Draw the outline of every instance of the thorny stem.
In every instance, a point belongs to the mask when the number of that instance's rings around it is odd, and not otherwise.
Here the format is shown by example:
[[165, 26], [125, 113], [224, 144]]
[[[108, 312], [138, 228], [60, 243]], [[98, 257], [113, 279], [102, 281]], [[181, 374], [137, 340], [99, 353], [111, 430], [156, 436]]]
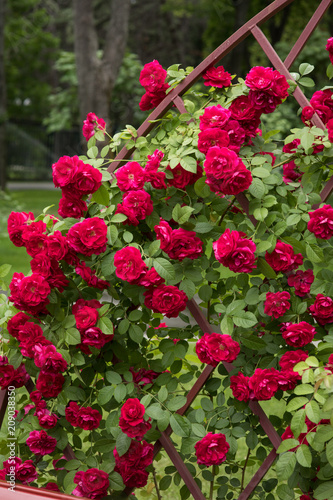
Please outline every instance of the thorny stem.
[[156, 492], [158, 499], [158, 500], [162, 500], [162, 499], [158, 486], [156, 475], [155, 468], [153, 468], [153, 476]]
[[219, 221], [218, 226], [220, 226], [227, 212], [231, 209], [234, 204], [236, 200], [236, 195], [229, 205], [222, 215]]
[[244, 487], [245, 474], [248, 461], [250, 454], [251, 451], [249, 447], [246, 459], [244, 465], [242, 473], [241, 484], [241, 492], [243, 491]]
[[213, 478], [210, 484], [210, 492], [209, 499], [212, 500], [213, 500], [214, 486], [214, 482], [217, 471], [217, 467], [214, 465], [213, 464], [212, 469]]

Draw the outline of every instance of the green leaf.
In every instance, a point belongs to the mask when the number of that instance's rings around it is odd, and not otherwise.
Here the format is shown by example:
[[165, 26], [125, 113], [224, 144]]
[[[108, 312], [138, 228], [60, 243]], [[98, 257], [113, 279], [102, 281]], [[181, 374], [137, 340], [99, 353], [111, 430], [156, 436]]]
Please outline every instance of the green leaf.
[[116, 386], [114, 393], [114, 397], [118, 403], [122, 402], [126, 396], [127, 392], [126, 387], [124, 384], [120, 384]]
[[117, 385], [122, 383], [122, 379], [120, 375], [117, 373], [113, 371], [107, 371], [105, 375], [108, 382], [114, 385]]
[[127, 435], [122, 432], [120, 432], [117, 437], [116, 440], [116, 449], [119, 455], [120, 456], [124, 455], [128, 450], [130, 446], [132, 440]]
[[183, 223], [187, 222], [191, 215], [191, 214], [194, 210], [192, 207], [186, 206], [181, 207], [180, 204], [176, 204], [172, 212], [172, 217], [174, 220], [180, 224], [185, 224]]
[[214, 227], [214, 226], [207, 222], [198, 222], [195, 227], [194, 230], [196, 233], [202, 234], [209, 233]]
[[112, 322], [111, 321], [108, 317], [102, 316], [104, 317], [99, 318], [97, 325], [101, 329], [104, 334], [109, 335], [113, 335], [114, 331]]
[[248, 311], [237, 311], [233, 316], [232, 314], [233, 321], [235, 325], [241, 327], [246, 328], [250, 328], [259, 322], [258, 321], [256, 317], [253, 313], [252, 313]]
[[81, 465], [81, 461], [79, 460], [74, 459], [72, 460], [66, 461], [64, 468], [69, 471], [78, 469]]
[[330, 425], [321, 425], [317, 427], [316, 434], [316, 440], [319, 442], [324, 442], [328, 441], [333, 438], [333, 427]]
[[290, 450], [298, 446], [299, 446], [299, 441], [296, 439], [286, 439], [282, 441], [277, 450], [277, 453], [280, 454]]
[[176, 413], [171, 416], [170, 420], [170, 424], [172, 429], [175, 434], [182, 437], [186, 437], [190, 436], [191, 430], [191, 425], [188, 420], [184, 417]]
[[254, 336], [248, 338], [242, 337], [241, 341], [241, 345], [242, 344], [249, 348], [253, 350], [260, 350], [266, 347], [266, 342], [262, 339], [253, 335]]
[[283, 480], [285, 480], [289, 478], [292, 474], [295, 468], [296, 464], [297, 463], [295, 454], [291, 452], [286, 452], [280, 456], [276, 466], [276, 472], [278, 479]]
[[226, 315], [225, 314], [220, 324], [221, 331], [223, 334], [227, 334], [231, 335], [233, 331], [234, 324], [232, 319], [230, 316]]
[[118, 491], [122, 491], [124, 488], [124, 484], [122, 478], [120, 474], [114, 471], [109, 474], [110, 486], [113, 490]]
[[116, 214], [111, 218], [111, 222], [114, 223], [121, 223], [127, 220], [127, 216], [123, 214], [119, 213], [117, 214]]
[[190, 156], [185, 156], [180, 160], [180, 164], [184, 170], [186, 170], [190, 172], [195, 173], [197, 172], [197, 163], [196, 159]]
[[152, 405], [147, 408], [146, 409], [146, 415], [147, 415], [153, 419], [159, 421], [157, 420], [163, 419], [165, 413], [159, 405], [155, 404], [156, 405]]
[[196, 287], [192, 281], [187, 279], [186, 279], [182, 281], [179, 286], [179, 289], [184, 291], [186, 294], [189, 300], [194, 296], [196, 291]]
[[74, 482], [74, 478], [76, 474], [76, 471], [70, 471], [64, 478], [63, 482], [63, 486], [65, 493], [70, 494], [75, 489], [76, 485]]
[[316, 401], [312, 400], [306, 404], [305, 409], [307, 417], [312, 421], [310, 422], [318, 423], [321, 419], [321, 412], [318, 404]]
[[257, 167], [252, 170], [252, 175], [256, 177], [264, 178], [268, 177], [271, 173], [269, 169], [264, 167]]
[[298, 409], [303, 406], [309, 402], [308, 398], [304, 397], [298, 397], [291, 400], [286, 407], [286, 411], [291, 412]]
[[313, 71], [315, 67], [312, 65], [308, 63], [301, 63], [299, 67], [299, 72], [301, 76], [307, 75]]
[[159, 239], [154, 241], [150, 244], [150, 245], [148, 249], [148, 253], [149, 257], [153, 257], [158, 251], [160, 248], [160, 243], [161, 243]]
[[316, 84], [315, 83], [312, 78], [307, 77], [303, 77], [298, 80], [298, 84], [299, 84], [306, 87], [312, 87]]
[[296, 225], [301, 219], [301, 215], [299, 214], [292, 214], [288, 216], [286, 220], [286, 224], [289, 226]]
[[297, 386], [296, 386], [294, 390], [294, 393], [297, 395], [302, 395], [311, 394], [314, 392], [314, 388], [312, 385], [308, 384], [301, 384]]
[[311, 452], [309, 448], [306, 444], [301, 444], [296, 451], [296, 458], [298, 462], [298, 463], [304, 467], [311, 467], [312, 463], [312, 456]]
[[258, 208], [254, 210], [253, 215], [254, 216], [256, 220], [260, 221], [264, 221], [268, 215], [268, 211], [267, 208], [265, 208], [261, 207], [263, 208]]
[[281, 500], [293, 500], [295, 497], [293, 490], [288, 487], [288, 485], [284, 484], [282, 484], [278, 486], [276, 491], [278, 496]]
[[163, 258], [155, 258], [157, 259], [153, 259], [153, 265], [157, 273], [163, 278], [167, 280], [171, 280], [175, 279], [175, 272], [173, 267], [171, 263], [167, 260]]
[[250, 430], [246, 437], [246, 443], [248, 447], [252, 450], [255, 449], [258, 443], [258, 438], [257, 434], [254, 430]]
[[296, 439], [299, 435], [300, 435], [303, 429], [305, 422], [305, 409], [300, 409], [302, 410], [299, 410], [293, 415], [290, 426], [293, 433]]
[[79, 401], [85, 401], [86, 397], [85, 392], [84, 390], [76, 386], [70, 386], [65, 388], [63, 392], [65, 396], [68, 400]]
[[0, 278], [3, 278], [9, 273], [12, 266], [8, 264], [4, 264], [0, 266]]
[[64, 339], [67, 344], [72, 345], [77, 345], [81, 343], [81, 336], [79, 330], [78, 330], [75, 328], [70, 328], [66, 330]]
[[132, 340], [136, 343], [139, 344], [142, 342], [143, 338], [143, 332], [139, 325], [131, 325], [129, 329], [129, 335]]
[[206, 430], [204, 426], [198, 423], [192, 423], [192, 431], [195, 435], [199, 437], [203, 437], [207, 434]]
[[323, 251], [316, 245], [312, 245], [308, 244], [306, 246], [306, 254], [309, 259], [312, 263], [318, 263], [322, 261], [324, 257], [323, 255]]
[[331, 80], [333, 77], [333, 65], [331, 64], [329, 64], [326, 71], [326, 74], [329, 80]]
[[274, 270], [272, 268], [262, 257], [258, 257], [257, 262], [257, 267], [258, 271], [266, 277], [271, 279], [275, 279], [276, 278], [276, 274]]
[[175, 411], [181, 408], [185, 405], [187, 400], [185, 396], [177, 396], [167, 402], [166, 407], [171, 411]]
[[210, 285], [203, 285], [199, 290], [198, 294], [199, 294], [200, 299], [204, 301], [204, 302], [208, 302], [211, 298], [213, 293], [213, 291]]
[[328, 461], [333, 468], [333, 440], [332, 440], [328, 442], [326, 446], [326, 456]]
[[99, 390], [97, 399], [98, 403], [102, 406], [109, 402], [111, 399], [114, 393], [114, 388], [110, 386], [104, 386]]
[[101, 205], [108, 206], [110, 203], [110, 197], [109, 192], [106, 187], [102, 184], [98, 190], [92, 195], [92, 200]]
[[332, 500], [333, 496], [333, 481], [326, 481], [318, 486], [314, 491], [314, 496], [316, 500]]
[[248, 190], [252, 196], [253, 196], [256, 198], [261, 199], [264, 197], [266, 190], [265, 186], [262, 181], [258, 178], [254, 178]]
[[108, 240], [109, 240], [111, 245], [113, 245], [116, 241], [118, 237], [118, 231], [117, 227], [113, 225], [109, 225], [107, 230]]

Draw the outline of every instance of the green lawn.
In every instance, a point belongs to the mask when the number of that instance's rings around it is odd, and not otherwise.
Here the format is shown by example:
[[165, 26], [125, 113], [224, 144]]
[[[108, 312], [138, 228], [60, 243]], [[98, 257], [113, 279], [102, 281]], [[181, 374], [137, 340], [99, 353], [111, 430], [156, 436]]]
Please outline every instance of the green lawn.
[[61, 196], [60, 190], [22, 190], [20, 191], [13, 191], [6, 195], [1, 194], [0, 201], [0, 265], [7, 263], [12, 265], [10, 276], [15, 272], [21, 272], [25, 274], [29, 273], [30, 269], [29, 263], [31, 258], [26, 252], [24, 247], [19, 248], [14, 246], [9, 239], [7, 231], [7, 221], [9, 214], [13, 211], [17, 212], [22, 211], [27, 212], [31, 211], [37, 217], [43, 210], [46, 206], [55, 205], [47, 212], [52, 214], [57, 215], [58, 204]]

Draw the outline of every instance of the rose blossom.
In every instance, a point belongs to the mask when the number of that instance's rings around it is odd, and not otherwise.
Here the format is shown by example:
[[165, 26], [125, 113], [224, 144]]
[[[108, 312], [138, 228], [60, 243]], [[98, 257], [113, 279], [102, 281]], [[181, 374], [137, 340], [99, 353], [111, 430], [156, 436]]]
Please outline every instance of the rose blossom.
[[96, 131], [100, 131], [105, 132], [106, 125], [105, 121], [101, 118], [98, 118], [95, 113], [90, 112], [87, 115], [86, 121], [85, 119], [83, 123], [82, 133], [85, 138], [87, 141], [92, 137], [93, 137]]
[[22, 312], [20, 312], [16, 314], [8, 321], [7, 327], [8, 333], [14, 337], [14, 338], [18, 338], [21, 327], [31, 319], [29, 316]]
[[239, 164], [241, 161], [235, 152], [225, 147], [214, 146], [209, 149], [204, 164], [204, 169], [207, 175], [212, 175], [218, 179], [223, 179], [223, 176], [234, 171], [238, 168]]
[[[92, 307], [87, 306], [83, 306], [73, 313], [75, 317], [76, 323], [76, 327], [80, 330], [84, 330], [90, 327], [92, 327], [96, 325], [99, 316], [98, 313], [97, 309]], [[73, 308], [74, 310], [74, 305]]]
[[311, 120], [315, 112], [315, 110], [311, 107], [313, 106], [305, 106], [302, 110], [301, 116], [302, 122], [306, 125], [310, 126], [311, 124], [310, 120]]
[[145, 88], [145, 90], [153, 91], [157, 88], [160, 88], [164, 83], [167, 76], [167, 72], [166, 71], [157, 60], [153, 60], [152, 62], [145, 64], [140, 74], [139, 81], [141, 85]]
[[243, 237], [244, 234], [237, 231], [230, 231], [230, 229], [226, 229], [226, 231], [222, 234], [218, 240], [213, 243], [213, 248], [215, 257], [223, 266], [227, 267], [234, 272], [251, 272], [256, 267], [255, 262], [255, 257], [254, 253], [256, 249], [256, 245], [253, 241]]
[[206, 70], [202, 76], [204, 80], [204, 86], [211, 86], [216, 88], [220, 88], [229, 87], [231, 83], [231, 74], [225, 71], [223, 66], [216, 67], [212, 67]]
[[169, 250], [166, 252], [171, 259], [175, 259], [181, 261], [187, 258], [194, 260], [198, 258], [202, 254], [203, 250], [202, 245], [202, 241], [197, 237], [195, 232], [179, 228], [180, 229], [173, 230], [171, 234], [171, 241], [169, 246]]
[[69, 245], [73, 250], [86, 256], [97, 255], [106, 251], [107, 235], [107, 227], [103, 219], [96, 217], [86, 219], [73, 225], [69, 230], [67, 234], [67, 240]]
[[43, 484], [43, 488], [51, 491], [55, 491], [60, 492], [58, 485], [54, 482], [49, 482], [44, 485]]
[[295, 288], [295, 295], [302, 297], [306, 296], [310, 291], [311, 285], [314, 280], [314, 276], [313, 271], [310, 269], [305, 271], [298, 270], [294, 273], [293, 273], [288, 276], [288, 285]]
[[81, 407], [78, 412], [76, 419], [76, 425], [81, 428], [85, 430], [91, 430], [96, 429], [99, 427], [102, 416], [99, 411], [94, 409], [90, 407]]
[[91, 468], [84, 472], [82, 471], [78, 471], [73, 479], [74, 483], [78, 485], [73, 491], [72, 495], [80, 497], [85, 497], [91, 499], [100, 499], [107, 495], [107, 491], [109, 487], [109, 478], [107, 473], [103, 471], [96, 468]]
[[80, 409], [80, 408], [76, 402], [71, 401], [68, 405], [65, 410], [65, 417], [66, 419], [71, 425], [76, 426], [78, 425], [78, 416]]
[[37, 413], [38, 421], [40, 426], [46, 429], [49, 429], [55, 427], [57, 423], [59, 417], [55, 414], [51, 414], [48, 410], [45, 409], [38, 412]]
[[288, 301], [290, 298], [290, 294], [287, 292], [277, 292], [275, 293], [267, 292], [266, 297], [265, 304], [264, 313], [270, 316], [274, 316], [274, 318], [278, 318], [283, 315], [284, 315], [286, 311], [290, 309], [291, 305]]
[[121, 417], [130, 425], [135, 426], [141, 423], [143, 419], [145, 412], [145, 406], [140, 403], [139, 399], [135, 398], [129, 398], [123, 405], [121, 409]]
[[240, 401], [244, 401], [247, 402], [249, 398], [250, 394], [249, 389], [249, 377], [244, 376], [241, 372], [238, 372], [238, 375], [234, 375], [230, 377], [230, 382], [231, 380], [230, 387], [231, 389], [234, 397]]
[[218, 104], [218, 105], [214, 106], [206, 107], [204, 111], [203, 115], [200, 116], [200, 131], [204, 130], [208, 128], [213, 128], [217, 127], [222, 129], [231, 116], [231, 112], [227, 109]]
[[145, 302], [146, 307], [150, 308], [155, 312], [164, 314], [167, 318], [177, 317], [181, 311], [185, 310], [188, 298], [184, 291], [179, 290], [176, 286], [168, 285], [160, 285], [152, 290], [153, 291], [148, 290], [144, 293], [145, 297]]
[[222, 147], [228, 147], [230, 142], [229, 135], [227, 131], [216, 128], [207, 128], [199, 133], [198, 138], [198, 148], [200, 152], [206, 154], [210, 148], [215, 146]]
[[53, 180], [55, 187], [60, 187], [62, 188], [73, 181], [74, 175], [77, 170], [81, 164], [83, 164], [82, 160], [79, 159], [78, 156], [71, 157], [67, 156], [63, 156], [54, 164], [52, 166]]
[[119, 426], [124, 434], [125, 434], [132, 439], [137, 439], [135, 440], [141, 441], [146, 433], [153, 427], [150, 423], [151, 418], [149, 418], [149, 421], [143, 421], [135, 426], [130, 425], [125, 419], [121, 417], [119, 421]]
[[[284, 370], [293, 370], [294, 366], [299, 363], [299, 362], [304, 361], [309, 357], [308, 353], [302, 350], [297, 350], [295, 351], [288, 351], [282, 355], [279, 361], [279, 364], [283, 371]], [[293, 372], [298, 376], [300, 380], [302, 378], [301, 377], [297, 372]]]
[[318, 294], [315, 299], [315, 302], [309, 308], [309, 310], [312, 315], [319, 324], [322, 325], [333, 322], [333, 300], [329, 297], [325, 296], [322, 294]]
[[125, 464], [132, 468], [143, 469], [147, 467], [152, 463], [153, 459], [153, 445], [143, 441], [140, 443], [136, 441], [132, 441], [128, 450], [124, 455], [120, 456], [115, 448], [113, 452], [115, 459], [117, 467], [123, 467]]
[[36, 344], [34, 348], [34, 361], [36, 366], [43, 369], [45, 371], [57, 373], [60, 372], [64, 372], [67, 368], [67, 363], [60, 353], [58, 353], [54, 345], [48, 345], [44, 346], [40, 344]]
[[254, 373], [249, 379], [250, 399], [255, 399], [259, 401], [271, 399], [279, 388], [278, 380], [279, 378], [279, 372], [273, 368], [269, 369], [263, 369], [257, 368]]
[[276, 244], [275, 249], [270, 253], [266, 252], [265, 257], [268, 264], [272, 267], [274, 271], [279, 272], [286, 272], [291, 271], [295, 269], [303, 263], [303, 257], [301, 253], [295, 254], [293, 248], [290, 244], [283, 243], [282, 241], [278, 240]]
[[145, 172], [142, 168], [139, 163], [135, 162], [128, 162], [117, 170], [115, 173], [117, 181], [118, 188], [122, 191], [137, 190], [143, 188], [146, 180]]
[[310, 220], [308, 223], [308, 230], [315, 234], [316, 238], [325, 239], [330, 239], [333, 235], [333, 208], [329, 205], [325, 205], [321, 208], [319, 208], [312, 212], [309, 212]]
[[[180, 164], [177, 164], [175, 168], [171, 168], [168, 164], [166, 170], [173, 174], [173, 179], [167, 179], [167, 183], [170, 185], [180, 189], [185, 189], [187, 185], [191, 185], [195, 182], [196, 178], [194, 173], [184, 169]], [[197, 172], [200, 172], [198, 168]]]
[[116, 252], [114, 258], [114, 264], [116, 268], [116, 273], [117, 277], [122, 279], [130, 283], [136, 283], [148, 269], [145, 263], [143, 262], [140, 250], [134, 247], [128, 246]]
[[307, 322], [303, 321], [297, 324], [291, 324], [285, 328], [282, 332], [282, 336], [285, 341], [289, 345], [293, 347], [302, 347], [306, 345], [312, 341], [316, 332], [315, 328]]
[[43, 430], [39, 431], [31, 431], [28, 438], [27, 437], [26, 443], [32, 453], [37, 454], [44, 455], [52, 453], [56, 449], [57, 440], [49, 435]]
[[25, 243], [22, 239], [22, 233], [25, 226], [34, 220], [34, 216], [32, 212], [27, 213], [25, 212], [11, 212], [8, 218], [7, 224], [7, 228], [10, 240], [15, 246], [20, 247], [24, 246]]
[[159, 225], [155, 225], [154, 227], [154, 231], [156, 232], [157, 239], [161, 240], [160, 241], [160, 248], [167, 253], [168, 253], [171, 248], [171, 243], [172, 233], [173, 231], [169, 223], [161, 218], [160, 221]]
[[43, 370], [39, 373], [36, 385], [36, 389], [41, 393], [43, 397], [55, 397], [61, 392], [63, 384], [64, 384], [65, 380], [64, 376], [60, 373], [46, 372]]
[[153, 205], [150, 194], [143, 190], [130, 190], [123, 194], [123, 199], [122, 203], [117, 205], [117, 210], [116, 208], [115, 214], [120, 213], [126, 215], [127, 219], [126, 223], [134, 226], [138, 225], [140, 220], [143, 220], [149, 215], [153, 212]]
[[13, 474], [13, 468], [15, 471], [15, 478], [24, 484], [28, 484], [36, 480], [38, 476], [38, 474], [32, 460], [27, 460], [22, 463], [22, 460], [18, 457], [14, 457], [4, 461], [3, 465], [5, 473], [9, 476]]
[[223, 361], [230, 362], [234, 361], [237, 357], [240, 351], [240, 345], [228, 335], [216, 333], [205, 333], [196, 343], [196, 352], [200, 361], [216, 367], [218, 363]]
[[226, 459], [226, 455], [229, 450], [230, 446], [226, 439], [225, 435], [221, 433], [215, 434], [209, 432], [207, 435], [195, 444], [195, 451], [197, 459], [198, 464], [202, 464], [208, 466], [215, 465], [219, 465], [223, 463]]
[[44, 277], [36, 273], [34, 273], [30, 276], [25, 277], [22, 273], [14, 273], [12, 281], [9, 286], [12, 293], [8, 300], [14, 302], [14, 306], [18, 309], [25, 310], [29, 313], [34, 314], [45, 311], [45, 307], [49, 302], [47, 297], [51, 291], [49, 284]]
[[81, 343], [80, 347], [85, 346], [91, 346], [96, 348], [101, 349], [105, 344], [113, 339], [114, 334], [109, 335], [103, 333], [101, 329], [97, 327], [90, 327], [85, 330], [80, 332], [81, 334]]
[[67, 195], [65, 196], [63, 195], [59, 202], [59, 207], [58, 212], [61, 217], [65, 218], [69, 217], [73, 218], [80, 219], [88, 209], [86, 202], [84, 200], [72, 198]]

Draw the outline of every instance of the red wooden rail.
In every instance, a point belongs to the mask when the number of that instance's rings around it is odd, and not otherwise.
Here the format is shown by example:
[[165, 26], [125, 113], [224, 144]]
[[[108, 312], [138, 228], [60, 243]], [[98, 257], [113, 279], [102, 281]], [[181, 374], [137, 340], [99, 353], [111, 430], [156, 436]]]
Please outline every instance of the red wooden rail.
[[[248, 36], [252, 34], [274, 67], [282, 73], [288, 79], [292, 79], [289, 69], [323, 16], [332, 3], [333, 0], [323, 0], [318, 3], [318, 7], [297, 41], [290, 51], [284, 63], [280, 58], [259, 27], [265, 22], [295, 0], [276, 0], [249, 21], [224, 42], [201, 63], [175, 88], [167, 95], [163, 101], [149, 116], [137, 131], [137, 137], [146, 136], [155, 126], [154, 120], [159, 120], [174, 104], [181, 114], [186, 112], [181, 96], [197, 81], [208, 68], [216, 64], [236, 46]], [[249, 407], [258, 417], [261, 425], [273, 445], [273, 449], [264, 461], [249, 483], [241, 493], [238, 500], [247, 500], [273, 463], [276, 457], [276, 450], [282, 441], [265, 413], [258, 402], [250, 401]], [[190, 492], [195, 500], [204, 500], [205, 498], [174, 446], [170, 437], [172, 432], [170, 426], [161, 436], [155, 445], [154, 450], [155, 455], [164, 448], [180, 474]], [[187, 402], [177, 413], [184, 414], [190, 406], [212, 373], [214, 368], [207, 366], [196, 381], [187, 396]], [[57, 493], [37, 490], [26, 486], [18, 486], [17, 497], [21, 499], [20, 495], [31, 491], [33, 496], [26, 496], [21, 498], [31, 498], [35, 497], [65, 499], [74, 497]], [[188, 308], [203, 332], [213, 332], [213, 327], [208, 322], [196, 303], [193, 299], [188, 302]], [[111, 173], [118, 168], [124, 161], [130, 157], [134, 150], [123, 148], [108, 169]], [[236, 196], [239, 203], [255, 226], [257, 220], [248, 211], [249, 202], [245, 195], [242, 193]], [[0, 426], [4, 417], [7, 404], [7, 391], [0, 391]], [[293, 95], [301, 107], [309, 105], [308, 101], [298, 86]], [[326, 184], [321, 193], [321, 198], [324, 202], [333, 190], [333, 175]], [[64, 451], [67, 460], [75, 457], [72, 449], [67, 445]], [[324, 125], [317, 115], [312, 120], [316, 126], [325, 129]], [[233, 369], [233, 365], [229, 363], [223, 363], [228, 373]], [[31, 379], [26, 386], [30, 393], [33, 389], [33, 385]], [[3, 497], [3, 483], [0, 482], [1, 499]]]

